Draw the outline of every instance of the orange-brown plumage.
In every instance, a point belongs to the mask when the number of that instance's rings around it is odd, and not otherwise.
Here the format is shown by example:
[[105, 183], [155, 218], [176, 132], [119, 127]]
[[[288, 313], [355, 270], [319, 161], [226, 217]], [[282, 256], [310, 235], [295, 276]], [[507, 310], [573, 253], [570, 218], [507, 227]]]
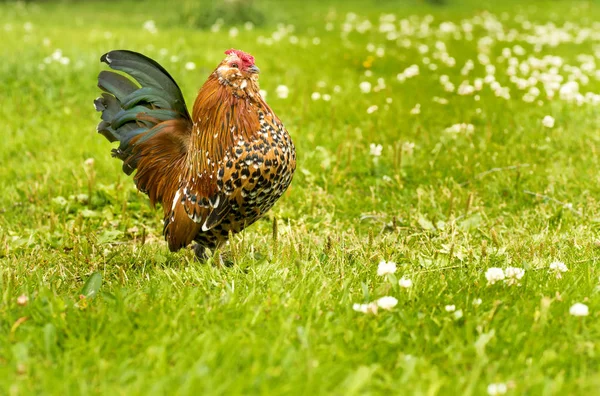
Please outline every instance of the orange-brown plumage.
[[140, 54], [124, 51], [112, 51], [101, 58], [114, 68], [131, 74], [143, 87], [138, 88], [115, 73], [103, 71], [99, 77], [99, 86], [111, 95], [105, 94], [96, 101], [96, 108], [104, 113], [98, 129], [111, 141], [119, 140], [122, 144], [112, 153], [124, 161], [124, 169], [128, 174], [137, 169], [134, 179], [139, 189], [148, 194], [152, 203], [162, 203], [165, 218], [164, 233], [171, 250], [177, 250], [195, 240], [200, 248], [195, 251], [200, 254], [205, 247], [214, 248], [226, 241], [229, 234], [238, 232], [264, 215], [290, 184], [295, 168], [295, 153], [294, 146], [286, 130], [259, 93], [258, 72], [252, 56], [236, 50], [227, 50], [227, 56], [209, 77], [200, 90], [193, 107], [192, 116], [188, 113], [179, 89], [170, 75], [156, 63]]

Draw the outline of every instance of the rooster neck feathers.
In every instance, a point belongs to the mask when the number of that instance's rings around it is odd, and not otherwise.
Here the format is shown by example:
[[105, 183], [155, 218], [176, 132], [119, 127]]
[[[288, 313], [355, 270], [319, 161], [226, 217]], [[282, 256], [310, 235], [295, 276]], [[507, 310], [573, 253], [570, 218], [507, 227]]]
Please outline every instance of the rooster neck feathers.
[[[264, 117], [270, 122], [280, 123], [261, 96], [256, 79], [242, 79], [231, 82], [221, 77], [217, 68], [211, 75], [200, 90], [193, 107], [192, 119], [194, 124], [191, 136], [188, 153], [188, 180], [194, 179], [212, 179], [225, 158], [227, 149], [235, 146], [241, 141], [248, 142], [254, 140], [259, 132], [260, 119]], [[207, 186], [212, 183], [201, 184]]]

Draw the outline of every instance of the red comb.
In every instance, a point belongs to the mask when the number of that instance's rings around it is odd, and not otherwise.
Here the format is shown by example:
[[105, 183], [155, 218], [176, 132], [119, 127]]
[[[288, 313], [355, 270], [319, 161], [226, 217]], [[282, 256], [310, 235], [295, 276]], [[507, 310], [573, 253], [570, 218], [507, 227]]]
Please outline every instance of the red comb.
[[248, 67], [254, 65], [254, 61], [255, 61], [253, 56], [240, 50], [232, 49], [230, 49], [226, 51], [225, 52], [226, 55], [234, 54], [239, 58], [240, 58], [244, 67]]

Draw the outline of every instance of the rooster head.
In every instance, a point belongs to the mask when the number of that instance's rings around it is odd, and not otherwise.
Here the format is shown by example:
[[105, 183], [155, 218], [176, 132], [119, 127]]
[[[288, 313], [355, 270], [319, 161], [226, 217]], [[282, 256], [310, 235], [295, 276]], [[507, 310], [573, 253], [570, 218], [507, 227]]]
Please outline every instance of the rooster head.
[[254, 57], [251, 55], [240, 50], [230, 49], [225, 51], [226, 57], [220, 64], [216, 70], [218, 77], [228, 83], [234, 85], [241, 85], [245, 79], [255, 82], [258, 80], [259, 69], [254, 63]]

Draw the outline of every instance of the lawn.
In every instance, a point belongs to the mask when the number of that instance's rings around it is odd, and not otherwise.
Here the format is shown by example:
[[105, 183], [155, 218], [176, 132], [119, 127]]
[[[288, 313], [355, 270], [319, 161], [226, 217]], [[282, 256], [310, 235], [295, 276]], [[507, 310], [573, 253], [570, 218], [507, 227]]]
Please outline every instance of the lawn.
[[[254, 23], [214, 23], [213, 15], [191, 2], [0, 2], [0, 123], [0, 394], [480, 394], [600, 394], [600, 122], [600, 4], [593, 1], [504, 1], [449, 0], [440, 5], [414, 0], [276, 2], [255, 0]], [[202, 83], [231, 46], [254, 54], [267, 100], [294, 137], [299, 165], [291, 187], [265, 218], [232, 239], [227, 252], [234, 265], [226, 267], [196, 261], [190, 248], [170, 254], [162, 237], [161, 210], [153, 209], [110, 155], [111, 144], [94, 131], [100, 115], [93, 108], [101, 54], [121, 47], [145, 53], [165, 66], [182, 87], [189, 106]]]

